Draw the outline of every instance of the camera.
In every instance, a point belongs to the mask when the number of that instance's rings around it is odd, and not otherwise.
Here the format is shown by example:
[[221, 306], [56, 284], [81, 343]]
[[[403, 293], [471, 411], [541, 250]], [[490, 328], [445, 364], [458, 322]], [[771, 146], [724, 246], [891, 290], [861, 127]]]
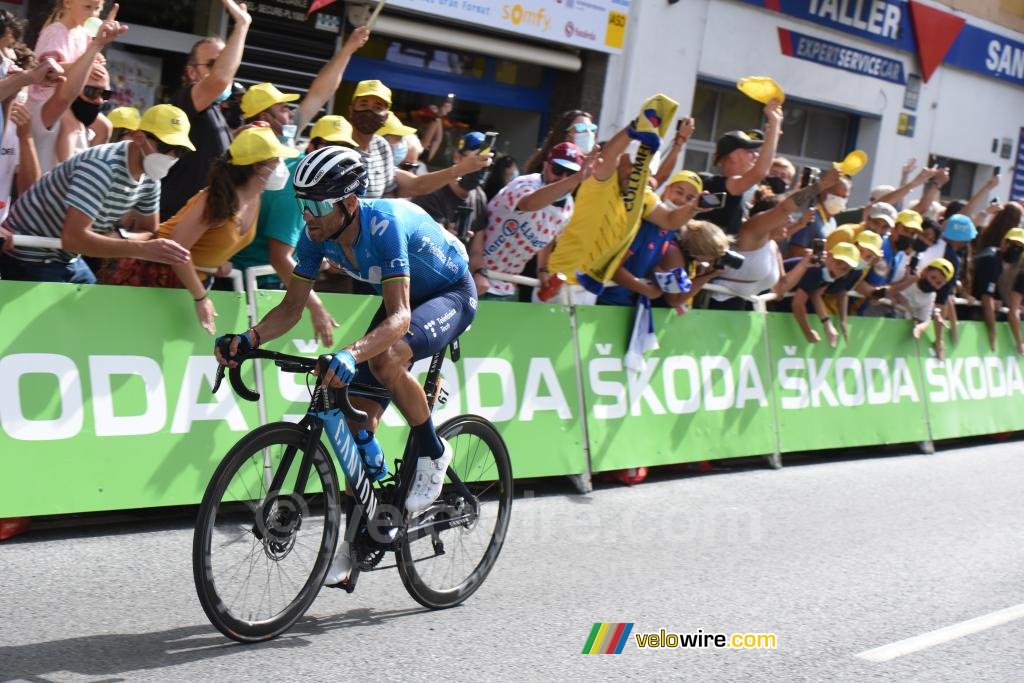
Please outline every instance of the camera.
[[821, 171], [819, 168], [811, 166], [804, 166], [801, 173], [800, 188], [805, 188], [815, 183], [820, 179]]
[[908, 265], [908, 269], [911, 274], [916, 275], [920, 258], [919, 254], [915, 252], [911, 258]]
[[712, 265], [713, 270], [719, 270], [727, 267], [735, 270], [741, 268], [745, 261], [745, 257], [743, 255], [731, 250], [726, 250], [724, 253], [716, 258]]
[[726, 198], [726, 192], [720, 193], [706, 193], [701, 195], [698, 202], [698, 208], [705, 209], [713, 209], [718, 208], [724, 205]]
[[812, 244], [813, 262], [818, 265], [822, 265], [824, 262], [824, 252], [826, 243], [826, 239], [821, 238], [812, 240]]

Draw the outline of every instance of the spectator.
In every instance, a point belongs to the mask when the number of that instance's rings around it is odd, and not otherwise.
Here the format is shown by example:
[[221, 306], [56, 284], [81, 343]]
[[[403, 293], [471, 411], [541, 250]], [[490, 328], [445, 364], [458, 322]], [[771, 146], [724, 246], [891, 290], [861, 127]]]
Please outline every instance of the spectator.
[[787, 158], [779, 156], [774, 158], [771, 163], [766, 180], [773, 178], [777, 178], [779, 182], [769, 182], [768, 184], [776, 194], [782, 194], [788, 190], [792, 185], [796, 174], [795, 166]]
[[1024, 208], [1019, 202], [1009, 201], [1002, 207], [982, 232], [978, 241], [978, 248], [983, 249], [999, 246], [1008, 231], [1013, 228], [1021, 226], [1024, 215]]
[[825, 239], [837, 226], [834, 216], [840, 213], [845, 209], [851, 186], [851, 180], [843, 175], [837, 182], [830, 187], [825, 187], [818, 196], [817, 209], [812, 215], [811, 220], [806, 227], [790, 235], [787, 250], [787, 254], [791, 257], [798, 257], [802, 255], [805, 249], [810, 248], [815, 239]]
[[593, 118], [589, 113], [576, 109], [572, 109], [562, 113], [556, 120], [547, 134], [540, 148], [535, 151], [528, 160], [524, 172], [528, 174], [534, 174], [540, 172], [553, 147], [563, 142], [571, 142], [577, 145], [584, 155], [588, 155], [595, 148], [597, 127], [593, 122]]
[[16, 101], [10, 103], [2, 141], [0, 145], [0, 223], [7, 219], [15, 188], [19, 196], [25, 193], [41, 177], [41, 173], [32, 135], [31, 116], [27, 107], [21, 103]]
[[239, 81], [234, 81], [231, 86], [230, 96], [219, 104], [221, 112], [227, 125], [232, 132], [232, 134], [244, 125], [244, 121], [241, 110], [241, 101], [247, 89]]
[[[987, 247], [980, 250], [974, 257], [971, 296], [980, 303], [984, 321], [987, 326], [991, 351], [996, 351], [996, 328], [998, 301], [1010, 301], [1018, 283], [1024, 284], [1020, 277], [1016, 277], [1019, 273], [1018, 266], [1024, 253], [1024, 229], [1014, 228], [1008, 230], [998, 247]], [[1017, 350], [1023, 354], [1021, 347], [1021, 339], [1018, 314], [1016, 318], [1010, 317], [1011, 325]], [[1005, 263], [1005, 268], [1013, 268], [1015, 272], [1011, 274], [1010, 282], [1002, 278]]]
[[231, 141], [231, 131], [218, 104], [230, 97], [233, 80], [241, 62], [245, 42], [252, 20], [244, 5], [240, 5], [234, 0], [220, 0], [234, 24], [226, 43], [218, 37], [204, 38], [193, 45], [188, 55], [181, 88], [171, 97], [171, 103], [181, 109], [187, 116], [198, 151], [184, 156], [165, 178], [162, 187], [160, 210], [162, 215], [173, 216], [203, 187], [213, 162], [225, 153]]
[[210, 172], [207, 186], [193, 197], [176, 215], [160, 224], [157, 235], [177, 243], [190, 252], [191, 262], [169, 264], [127, 259], [122, 259], [112, 273], [108, 284], [177, 288], [186, 288], [193, 299], [200, 325], [212, 335], [216, 332], [214, 318], [216, 311], [206, 292], [213, 282], [213, 276], [200, 272], [196, 268], [218, 268], [254, 239], [260, 204], [260, 196], [264, 189], [281, 190], [288, 179], [282, 159], [298, 157], [297, 151], [280, 143], [270, 127], [253, 127], [242, 130], [229, 147], [226, 154], [215, 162]]
[[[260, 288], [279, 289], [288, 286], [295, 265], [294, 250], [306, 224], [296, 202], [293, 181], [294, 170], [306, 154], [302, 153], [284, 160], [288, 175], [281, 189], [268, 188], [261, 194], [256, 234], [252, 243], [233, 257], [234, 266], [243, 270], [251, 267], [269, 264], [273, 266], [277, 276], [264, 276], [258, 280]], [[309, 152], [331, 145], [355, 146], [351, 125], [341, 116], [330, 115], [319, 118], [310, 133]], [[313, 291], [305, 304], [309, 310], [315, 338], [327, 346], [333, 345], [333, 329], [339, 325], [328, 312], [320, 299]]]
[[[837, 294], [848, 291], [851, 285], [849, 276], [860, 265], [861, 255], [857, 247], [848, 243], [840, 243], [825, 253], [823, 263], [817, 263], [807, 269], [805, 274], [796, 285], [796, 291], [788, 306], [808, 342], [816, 343], [822, 339], [817, 332], [809, 326], [807, 315], [807, 304], [809, 300], [823, 326], [829, 345], [835, 348], [839, 335], [829, 315], [822, 296], [827, 292]], [[806, 253], [800, 257], [791, 257], [783, 262], [787, 271], [803, 266], [807, 257]], [[779, 308], [786, 308], [785, 303]]]
[[507, 185], [487, 206], [488, 220], [486, 228], [475, 235], [469, 250], [470, 266], [480, 300], [513, 301], [517, 300], [515, 284], [487, 278], [487, 271], [491, 270], [508, 274], [519, 274], [535, 253], [538, 257], [538, 278], [543, 288], [549, 280], [548, 262], [553, 241], [568, 223], [575, 207], [571, 193], [590, 175], [590, 169], [578, 147], [566, 141], [552, 148], [540, 172], [521, 176]]
[[[87, 52], [91, 39], [84, 25], [89, 18], [98, 17], [103, 3], [95, 0], [58, 0], [45, 22], [37, 38], [34, 52], [38, 60], [51, 58], [63, 67], [68, 67]], [[53, 85], [41, 83], [30, 87], [30, 101], [35, 105], [50, 99], [53, 93]], [[108, 19], [116, 19], [117, 7], [112, 7]]]
[[823, 298], [826, 308], [830, 314], [838, 314], [840, 329], [844, 339], [848, 339], [849, 291], [855, 291], [866, 299], [875, 295], [875, 288], [866, 282], [866, 278], [883, 255], [883, 237], [873, 230], [862, 230], [854, 239], [853, 243], [858, 249], [860, 256], [859, 264], [842, 282], [838, 282], [827, 288]]
[[[482, 172], [468, 173], [429, 194], [413, 198], [412, 202], [420, 206], [438, 223], [467, 242], [476, 233], [486, 229], [488, 224], [487, 198], [480, 186]], [[485, 140], [484, 134], [480, 132], [469, 132], [461, 138], [457, 150], [453, 156], [454, 163], [458, 164], [466, 155], [479, 153]], [[462, 207], [469, 210], [467, 225], [470, 233], [466, 235], [458, 235], [459, 219], [459, 211]]]
[[866, 217], [861, 224], [857, 225], [850, 224], [842, 225], [831, 232], [826, 239], [826, 248], [830, 248], [840, 242], [855, 243], [857, 236], [866, 230], [871, 231], [884, 238], [895, 225], [897, 216], [896, 208], [886, 203], [880, 202], [870, 206]]
[[497, 158], [494, 163], [489, 172], [483, 188], [488, 202], [492, 199], [510, 182], [519, 176], [519, 169], [515, 158], [509, 155], [505, 155]]
[[[3, 276], [8, 279], [66, 282], [89, 284], [95, 282], [95, 276], [79, 255], [113, 258], [137, 258], [166, 263], [185, 263], [189, 257], [188, 251], [173, 241], [153, 237], [157, 227], [160, 189], [159, 180], [175, 162], [179, 149], [194, 149], [188, 137], [188, 121], [182, 111], [170, 105], [156, 105], [143, 114], [139, 129], [128, 134], [125, 141], [90, 148], [64, 162], [44, 176], [14, 203], [7, 224], [14, 233], [63, 239], [62, 250], [20, 248], [2, 259]], [[131, 210], [139, 214], [142, 233], [112, 237], [106, 234], [114, 230], [119, 219]]]
[[403, 124], [394, 112], [389, 111], [384, 124], [376, 133], [385, 138], [392, 150], [393, 162], [395, 167], [402, 168], [408, 154], [409, 148], [408, 138], [415, 137], [417, 132], [416, 128]]
[[107, 116], [112, 126], [111, 141], [118, 142], [122, 140], [125, 134], [133, 130], [137, 130], [141, 119], [141, 115], [137, 108], [133, 107], [122, 106], [114, 109]]
[[868, 282], [877, 287], [902, 280], [910, 269], [916, 270], [916, 263], [920, 261], [919, 254], [931, 245], [925, 241], [923, 228], [924, 218], [915, 210], [907, 209], [898, 213], [893, 230], [883, 241], [883, 258], [876, 262], [874, 273], [869, 274]]
[[936, 304], [936, 291], [946, 286], [953, 280], [955, 272], [952, 263], [940, 257], [930, 262], [920, 275], [909, 274], [901, 281], [889, 288], [889, 296], [893, 300], [896, 310], [896, 317], [914, 320], [913, 336], [918, 339], [927, 327], [930, 320], [934, 322], [935, 335], [934, 350], [939, 360], [944, 360], [944, 342], [943, 338], [944, 326], [941, 310]]
[[755, 139], [743, 131], [729, 131], [718, 139], [714, 152], [714, 162], [721, 167], [722, 174], [704, 176], [704, 190], [711, 193], [726, 193], [725, 205], [706, 214], [704, 218], [720, 226], [730, 235], [736, 235], [747, 215], [744, 195], [755, 187], [769, 172], [781, 131], [783, 112], [781, 105], [777, 100], [771, 100], [764, 108], [766, 124], [764, 141]]
[[404, 170], [395, 168], [391, 147], [384, 138], [377, 134], [386, 121], [391, 105], [391, 90], [378, 80], [366, 80], [358, 83], [349, 110], [349, 120], [354, 128], [352, 136], [363, 156], [367, 172], [367, 186], [363, 198], [370, 199], [385, 196], [412, 197], [431, 193], [463, 175], [481, 170], [490, 165], [494, 153], [464, 156], [460, 162], [446, 169], [418, 176]]

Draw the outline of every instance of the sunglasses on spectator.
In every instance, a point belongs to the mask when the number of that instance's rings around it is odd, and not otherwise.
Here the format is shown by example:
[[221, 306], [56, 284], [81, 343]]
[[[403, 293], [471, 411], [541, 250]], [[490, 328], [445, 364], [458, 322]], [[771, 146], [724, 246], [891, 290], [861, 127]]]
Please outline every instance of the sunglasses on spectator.
[[212, 59], [207, 62], [203, 63], [194, 62], [196, 63], [191, 63], [193, 67], [205, 66], [208, 69], [212, 69], [212, 66], [216, 63], [216, 59]]
[[553, 174], [558, 177], [564, 177], [572, 174], [576, 172], [559, 164], [555, 163], [551, 163], [550, 166]]
[[578, 133], [596, 132], [598, 128], [596, 124], [590, 123], [591, 124], [579, 122], [570, 125], [567, 129], [567, 131], [572, 131]]
[[96, 98], [98, 97], [105, 101], [110, 99], [113, 94], [113, 91], [109, 89], [104, 89], [98, 86], [90, 86], [88, 85], [83, 88], [83, 95], [88, 98]]
[[296, 198], [300, 212], [304, 214], [308, 212], [315, 218], [323, 217], [329, 214], [333, 211], [333, 207], [337, 200], [319, 200], [300, 198]]

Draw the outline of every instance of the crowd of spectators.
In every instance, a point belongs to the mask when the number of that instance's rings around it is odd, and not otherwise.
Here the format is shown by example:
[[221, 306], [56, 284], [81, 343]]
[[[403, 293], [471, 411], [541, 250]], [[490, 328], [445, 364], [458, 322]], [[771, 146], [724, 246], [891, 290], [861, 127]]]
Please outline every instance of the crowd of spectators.
[[[226, 40], [203, 38], [189, 52], [180, 87], [167, 102], [141, 112], [124, 107], [102, 114], [112, 92], [102, 50], [129, 29], [117, 21], [116, 3], [102, 19], [100, 2], [59, 0], [32, 50], [22, 43], [22, 21], [0, 9], [0, 97], [3, 101], [0, 167], [0, 275], [7, 279], [177, 287], [189, 292], [202, 328], [215, 333], [214, 309], [207, 294], [218, 273], [270, 264], [277, 275], [261, 278], [262, 287], [287, 287], [304, 222], [293, 196], [291, 175], [305, 153], [338, 144], [361, 151], [369, 173], [365, 198], [406, 198], [464, 241], [480, 299], [519, 301], [518, 287], [501, 275], [535, 274], [545, 300], [636, 307], [639, 314], [653, 306], [749, 311], [757, 297], [770, 300], [769, 309], [789, 312], [808, 343], [840, 344], [858, 316], [904, 317], [913, 336], [932, 326], [938, 356], [964, 316], [984, 320], [994, 349], [998, 324], [1007, 320], [1021, 355], [1020, 309], [1024, 291], [1022, 207], [1013, 202], [985, 204], [998, 176], [966, 200], [941, 201], [941, 189], [951, 179], [947, 167], [907, 161], [896, 184], [872, 188], [867, 206], [847, 206], [856, 178], [837, 168], [799, 168], [777, 153], [785, 119], [781, 101], [765, 104], [761, 129], [725, 131], [715, 143], [713, 174], [678, 168], [697, 122], [683, 115], [664, 141], [640, 130], [640, 118], [599, 142], [595, 117], [576, 108], [557, 116], [540, 145], [521, 165], [509, 155], [495, 155], [495, 133], [478, 129], [446, 134], [443, 122], [453, 116], [451, 98], [405, 123], [392, 109], [392, 91], [378, 79], [359, 82], [343, 116], [322, 112], [337, 92], [350, 59], [369, 39], [369, 29], [356, 27], [299, 98], [267, 82], [244, 88], [235, 81], [251, 23], [245, 3], [221, 0], [232, 24]], [[316, 289], [364, 293], [369, 290], [326, 261]], [[331, 345], [336, 322], [314, 294], [307, 305], [318, 338]], [[616, 248], [611, 268], [596, 288], [583, 273]], [[61, 249], [18, 246], [12, 235], [60, 238]], [[647, 152], [656, 152], [642, 186], [635, 186]]]

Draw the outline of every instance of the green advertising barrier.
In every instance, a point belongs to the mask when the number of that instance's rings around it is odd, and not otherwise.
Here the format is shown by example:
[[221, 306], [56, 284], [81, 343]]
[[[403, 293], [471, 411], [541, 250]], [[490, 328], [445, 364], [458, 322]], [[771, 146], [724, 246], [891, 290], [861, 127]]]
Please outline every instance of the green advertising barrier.
[[[183, 291], [120, 287], [0, 282], [0, 513], [1, 517], [152, 507], [197, 502], [215, 466], [239, 436], [257, 425], [255, 405], [236, 398], [226, 385], [216, 397], [209, 391], [217, 365], [212, 356], [212, 337], [199, 327], [191, 300]], [[212, 292], [219, 331], [245, 329], [244, 300], [240, 293]]]
[[770, 401], [770, 377], [765, 355], [762, 316], [724, 311], [692, 310], [679, 317], [674, 310], [654, 309], [654, 324], [660, 348], [647, 354], [643, 372], [626, 371], [624, 361], [634, 314], [632, 307], [582, 306], [576, 308], [588, 419], [592, 468], [596, 471], [773, 453], [776, 445]]
[[[511, 303], [481, 302], [472, 328], [460, 337], [461, 359], [455, 364], [447, 356], [442, 367], [443, 386], [448, 393], [446, 404], [436, 406], [433, 418], [436, 425], [465, 412], [480, 415], [494, 422], [508, 445], [515, 478], [578, 474], [584, 471], [582, 432], [578, 412], [574, 357], [569, 313], [566, 307]], [[287, 335], [265, 347], [297, 355], [314, 355], [335, 350], [362, 336], [381, 301], [379, 297], [321, 294], [322, 301], [341, 326], [335, 331], [334, 348], [317, 347], [308, 315]], [[278, 371], [272, 364], [264, 364], [268, 420], [299, 419], [310, 400], [304, 377]], [[409, 429], [393, 404], [386, 412], [377, 436], [387, 457], [392, 460], [402, 454]], [[261, 317], [284, 296], [282, 291], [258, 291], [256, 308]], [[429, 363], [426, 359], [415, 364], [413, 371], [421, 381]]]
[[936, 440], [1024, 429], [1024, 413], [1022, 399], [1024, 395], [1024, 363], [1015, 351], [1012, 336], [1006, 323], [997, 324], [997, 347], [994, 354], [989, 345], [987, 329], [982, 322], [963, 322], [958, 325], [959, 339], [954, 344], [946, 333], [946, 352], [944, 361], [940, 361], [922, 343], [924, 373], [932, 435]]
[[929, 440], [929, 436], [921, 369], [911, 322], [878, 318], [851, 317], [848, 324], [849, 340], [840, 338], [835, 349], [830, 348], [815, 316], [811, 315], [811, 325], [818, 330], [823, 340], [812, 344], [807, 342], [791, 314], [769, 313], [767, 319], [771, 374], [776, 398], [782, 452], [800, 451]]

